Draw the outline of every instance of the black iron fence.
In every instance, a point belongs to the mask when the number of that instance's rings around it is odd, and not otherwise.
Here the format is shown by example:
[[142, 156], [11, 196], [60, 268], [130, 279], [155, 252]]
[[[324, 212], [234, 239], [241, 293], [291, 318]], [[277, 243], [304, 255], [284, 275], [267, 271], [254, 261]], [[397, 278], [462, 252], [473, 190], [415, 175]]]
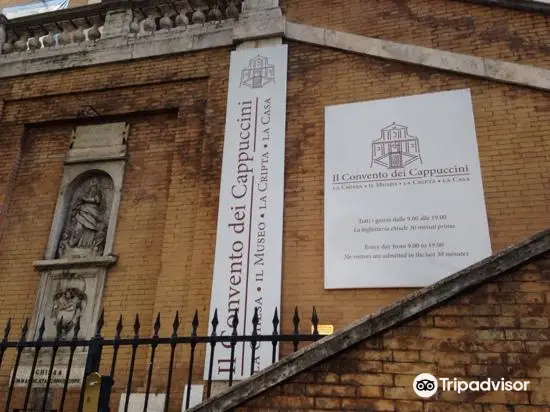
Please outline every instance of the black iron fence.
[[[311, 330], [305, 334], [300, 331], [300, 317], [296, 307], [292, 319], [292, 333], [280, 333], [280, 319], [276, 308], [271, 322], [273, 327], [272, 334], [264, 335], [259, 333], [260, 320], [257, 307], [252, 320], [252, 334], [240, 336], [237, 331], [239, 321], [237, 312], [232, 319], [232, 331], [230, 335], [218, 333], [218, 316], [216, 310], [210, 322], [211, 334], [202, 336], [198, 335], [199, 318], [196, 310], [191, 323], [191, 334], [180, 335], [180, 318], [178, 312], [173, 318], [171, 336], [159, 336], [161, 318], [159, 313], [154, 323], [152, 337], [141, 337], [139, 315], [134, 316], [133, 337], [122, 337], [123, 327], [122, 315], [118, 320], [113, 338], [107, 339], [102, 334], [104, 323], [104, 312], [100, 314], [93, 337], [89, 339], [80, 338], [80, 318], [76, 320], [72, 339], [62, 339], [61, 320], [58, 324], [55, 340], [44, 340], [45, 320], [41, 322], [36, 340], [26, 340], [29, 329], [28, 318], [24, 323], [18, 340], [9, 340], [11, 329], [11, 318], [7, 323], [0, 346], [0, 372], [7, 367], [2, 362], [11, 350], [15, 362], [9, 364], [9, 377], [4, 388], [0, 387], [0, 393], [5, 393], [4, 412], [35, 412], [73, 412], [78, 398], [78, 412], [83, 409], [85, 378], [107, 363], [108, 377], [108, 387], [103, 389], [100, 412], [107, 411], [110, 401], [113, 378], [117, 372], [117, 358], [122, 347], [129, 349], [128, 372], [123, 388], [126, 395], [123, 407], [123, 412], [128, 412], [136, 367], [136, 354], [139, 348], [147, 348], [147, 359], [143, 411], [146, 412], [149, 404], [156, 354], [159, 347], [167, 348], [167, 378], [163, 384], [164, 400], [164, 411], [181, 409], [170, 403], [174, 390], [174, 359], [178, 345], [188, 345], [188, 357], [185, 392], [178, 394], [185, 399], [185, 409], [189, 408], [191, 387], [194, 375], [194, 367], [197, 345], [209, 346], [206, 378], [202, 380], [205, 386], [203, 397], [210, 398], [212, 391], [214, 357], [217, 345], [222, 343], [230, 352], [230, 365], [227, 378], [229, 386], [233, 385], [235, 366], [235, 349], [238, 343], [250, 343], [250, 375], [255, 373], [256, 348], [261, 341], [271, 343], [271, 362], [275, 363], [279, 346], [286, 342], [292, 351], [296, 351], [301, 342], [314, 342], [323, 337], [318, 330], [319, 320], [314, 306], [311, 318]], [[74, 380], [70, 369], [74, 367], [75, 353], [78, 349], [86, 351], [84, 372], [75, 389], [72, 389], [73, 402], [67, 402], [67, 394], [71, 392], [70, 383]], [[31, 393], [38, 391], [35, 375], [40, 354], [46, 354], [49, 361], [46, 369], [41, 370], [40, 397], [31, 401]], [[28, 382], [17, 378], [24, 355], [30, 367]], [[56, 359], [60, 351], [64, 351], [65, 364], [62, 369], [62, 376], [56, 376]], [[110, 349], [110, 360], [103, 355], [105, 347]], [[54, 392], [51, 384], [55, 380], [57, 384]], [[19, 390], [18, 397], [13, 394]]]

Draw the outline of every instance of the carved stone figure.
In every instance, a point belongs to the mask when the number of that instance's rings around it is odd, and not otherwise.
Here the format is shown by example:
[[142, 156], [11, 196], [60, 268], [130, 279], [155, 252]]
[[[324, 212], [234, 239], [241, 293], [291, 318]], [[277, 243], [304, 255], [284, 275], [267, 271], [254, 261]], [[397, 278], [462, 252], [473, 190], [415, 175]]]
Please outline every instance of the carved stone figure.
[[95, 235], [101, 223], [102, 212], [101, 208], [102, 204], [102, 193], [98, 186], [98, 182], [95, 178], [90, 181], [88, 190], [86, 194], [78, 198], [72, 210], [72, 216], [74, 220], [74, 225], [69, 241], [70, 247], [89, 248], [93, 246]]
[[[4, 43], [5, 43], [7, 39], [6, 30], [6, 25], [8, 20], [4, 14], [0, 14], [0, 47], [2, 47]], [[1, 51], [0, 53], [1, 55]]]
[[99, 177], [93, 177], [83, 183], [83, 190], [77, 191], [73, 197], [73, 201], [70, 206], [69, 216], [59, 244], [58, 256], [62, 258], [87, 257], [101, 255], [104, 249], [108, 223], [108, 217], [105, 212], [107, 208], [107, 202], [105, 198], [105, 184], [101, 185]]
[[55, 327], [61, 322], [61, 338], [73, 337], [70, 334], [74, 327], [78, 318], [82, 315], [86, 307], [87, 301], [87, 296], [85, 292], [86, 288], [86, 282], [82, 276], [73, 274], [66, 274], [59, 281], [56, 292], [53, 298], [53, 302], [51, 315], [54, 321]]

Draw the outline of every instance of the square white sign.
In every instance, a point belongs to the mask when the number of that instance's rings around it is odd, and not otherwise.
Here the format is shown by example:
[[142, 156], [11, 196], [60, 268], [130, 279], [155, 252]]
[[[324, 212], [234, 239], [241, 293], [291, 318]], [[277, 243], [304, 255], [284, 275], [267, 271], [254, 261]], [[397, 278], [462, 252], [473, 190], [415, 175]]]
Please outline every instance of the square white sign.
[[459, 90], [326, 107], [325, 115], [325, 288], [421, 287], [429, 285], [490, 255], [491, 250], [470, 90]]

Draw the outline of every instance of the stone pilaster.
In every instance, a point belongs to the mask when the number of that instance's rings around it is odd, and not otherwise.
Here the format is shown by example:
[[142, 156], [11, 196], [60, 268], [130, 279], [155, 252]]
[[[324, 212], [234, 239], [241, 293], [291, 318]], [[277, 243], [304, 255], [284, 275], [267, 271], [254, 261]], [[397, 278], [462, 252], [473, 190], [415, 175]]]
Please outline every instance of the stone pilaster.
[[0, 15], [0, 54], [2, 54], [3, 50], [3, 46], [4, 44], [7, 40], [7, 35], [6, 31], [7, 19], [5, 15], [1, 14]]
[[236, 49], [251, 48], [257, 48], [282, 44], [282, 39], [285, 29], [285, 20], [280, 9], [278, 0], [244, 0], [242, 7], [242, 12], [239, 19], [239, 24], [234, 28], [233, 35], [234, 42], [239, 43]]

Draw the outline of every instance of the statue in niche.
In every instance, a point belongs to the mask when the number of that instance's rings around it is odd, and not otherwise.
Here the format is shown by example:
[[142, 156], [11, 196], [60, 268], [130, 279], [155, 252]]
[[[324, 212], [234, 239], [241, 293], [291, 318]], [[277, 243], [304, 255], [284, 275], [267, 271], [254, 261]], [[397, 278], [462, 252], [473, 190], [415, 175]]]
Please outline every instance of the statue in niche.
[[86, 283], [82, 276], [74, 274], [65, 274], [59, 281], [53, 301], [51, 316], [56, 327], [61, 323], [61, 338], [71, 338], [70, 332], [73, 330], [78, 318], [82, 316], [87, 304]]
[[80, 190], [76, 191], [71, 204], [68, 219], [59, 244], [58, 257], [65, 258], [76, 258], [102, 255], [105, 245], [108, 217], [106, 213], [107, 207], [110, 202], [105, 197], [111, 195], [110, 191], [112, 181], [107, 177], [92, 177], [83, 183]]

